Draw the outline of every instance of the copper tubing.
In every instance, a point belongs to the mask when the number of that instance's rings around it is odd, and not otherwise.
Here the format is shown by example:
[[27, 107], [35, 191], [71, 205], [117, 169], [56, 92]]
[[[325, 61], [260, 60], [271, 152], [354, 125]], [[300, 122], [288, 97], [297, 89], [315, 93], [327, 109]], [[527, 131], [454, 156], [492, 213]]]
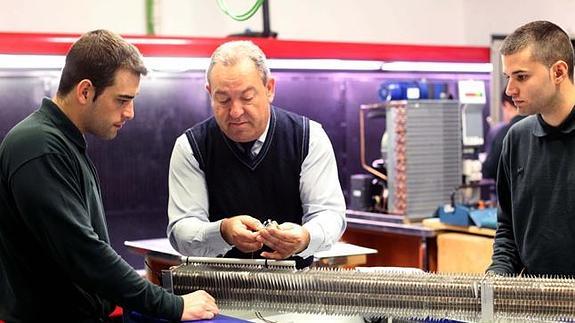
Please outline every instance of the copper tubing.
[[366, 163], [365, 152], [365, 111], [371, 110], [384, 109], [405, 106], [407, 101], [395, 101], [393, 102], [380, 103], [370, 104], [366, 104], [360, 105], [359, 117], [360, 139], [360, 159], [362, 167], [367, 171], [377, 177], [383, 180], [387, 181], [387, 176], [370, 166]]
[[378, 103], [376, 104], [365, 104], [360, 106], [359, 117], [360, 139], [360, 159], [362, 167], [367, 171], [377, 177], [387, 182], [387, 176], [374, 168], [370, 166], [366, 163], [365, 152], [365, 110], [384, 109], [388, 106], [386, 105], [388, 104]]

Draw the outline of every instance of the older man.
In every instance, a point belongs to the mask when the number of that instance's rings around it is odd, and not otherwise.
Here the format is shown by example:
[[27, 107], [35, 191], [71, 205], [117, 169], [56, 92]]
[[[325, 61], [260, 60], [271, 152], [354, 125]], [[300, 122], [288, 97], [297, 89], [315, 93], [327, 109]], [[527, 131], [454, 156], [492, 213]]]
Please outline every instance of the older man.
[[[314, 252], [327, 249], [340, 238], [345, 228], [345, 204], [338, 179], [335, 158], [330, 141], [320, 124], [303, 117], [271, 105], [275, 92], [275, 81], [271, 76], [264, 53], [250, 41], [233, 41], [221, 45], [213, 54], [206, 75], [207, 83], [206, 88], [211, 98], [213, 117], [191, 128], [177, 139], [171, 159], [169, 178], [170, 195], [168, 209], [169, 215], [168, 236], [175, 249], [184, 254], [198, 256], [220, 256], [246, 258], [295, 259], [299, 268], [311, 265]], [[262, 225], [267, 218], [279, 225]]]

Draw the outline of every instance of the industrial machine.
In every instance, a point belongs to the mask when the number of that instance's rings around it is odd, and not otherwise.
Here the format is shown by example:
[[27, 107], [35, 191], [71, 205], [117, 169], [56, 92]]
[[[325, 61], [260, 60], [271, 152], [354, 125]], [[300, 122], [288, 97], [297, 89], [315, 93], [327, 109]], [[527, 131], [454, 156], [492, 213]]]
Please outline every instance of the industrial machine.
[[[461, 113], [458, 102], [453, 100], [403, 100], [360, 106], [360, 143], [362, 167], [386, 183], [381, 192], [382, 209], [389, 213], [404, 215], [407, 220], [418, 220], [432, 216], [438, 205], [448, 203], [452, 193], [461, 183], [462, 162]], [[381, 170], [367, 164], [365, 160], [365, 117], [367, 113], [385, 115], [387, 140], [382, 152], [386, 173]]]
[[204, 289], [216, 298], [221, 309], [308, 313], [335, 315], [355, 315], [367, 317], [390, 317], [407, 320], [444, 319], [471, 322], [575, 321], [575, 280], [568, 278], [508, 277], [492, 275], [461, 275], [398, 271], [376, 272], [362, 272], [353, 270], [314, 269], [298, 270], [283, 260], [276, 264], [272, 261], [236, 260], [227, 260], [223, 263], [216, 259], [198, 261], [184, 257], [182, 265], [163, 272], [163, 285], [177, 294], [188, 293], [198, 289]]
[[[465, 79], [450, 83], [457, 86], [458, 100], [446, 100], [451, 96], [448, 83], [412, 82], [392, 82], [383, 84], [378, 92], [383, 103], [361, 105], [360, 110], [360, 160], [363, 168], [371, 174], [356, 174], [351, 177], [350, 207], [355, 210], [380, 212], [404, 216], [404, 223], [433, 216], [439, 206], [460, 204], [472, 210], [481, 203], [482, 174], [479, 155], [484, 143], [484, 117], [486, 102], [485, 82], [481, 80]], [[370, 166], [366, 161], [366, 119], [374, 119], [379, 117], [385, 118], [384, 131], [381, 141], [381, 159], [376, 159]]]

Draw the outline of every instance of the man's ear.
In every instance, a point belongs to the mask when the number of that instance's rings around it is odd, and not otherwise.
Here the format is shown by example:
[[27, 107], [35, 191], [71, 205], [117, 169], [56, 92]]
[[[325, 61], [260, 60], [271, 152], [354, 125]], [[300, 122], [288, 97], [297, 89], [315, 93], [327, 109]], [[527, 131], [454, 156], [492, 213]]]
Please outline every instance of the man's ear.
[[211, 95], [211, 89], [210, 84], [206, 82], [205, 87], [205, 88], [209, 95]]
[[275, 79], [271, 78], [269, 79], [268, 80], [266, 86], [268, 101], [270, 103], [272, 103], [275, 96]]
[[552, 67], [552, 71], [553, 75], [552, 76], [555, 83], [555, 84], [559, 84], [560, 83], [564, 80], [568, 78], [568, 67], [567, 63], [561, 60], [558, 60]]
[[92, 99], [94, 92], [94, 88], [90, 80], [86, 79], [84, 79], [79, 82], [76, 87], [75, 93], [77, 101], [81, 103], [81, 104], [85, 104], [89, 103]]

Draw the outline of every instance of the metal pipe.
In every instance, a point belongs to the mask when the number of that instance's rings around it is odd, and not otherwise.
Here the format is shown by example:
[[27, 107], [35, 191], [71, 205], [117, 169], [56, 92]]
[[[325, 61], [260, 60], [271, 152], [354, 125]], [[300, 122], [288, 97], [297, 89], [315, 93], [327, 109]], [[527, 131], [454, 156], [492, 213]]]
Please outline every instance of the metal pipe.
[[365, 150], [365, 112], [363, 111], [378, 109], [383, 109], [387, 107], [385, 104], [378, 103], [380, 104], [365, 104], [360, 106], [359, 117], [360, 142], [360, 159], [362, 167], [367, 171], [377, 177], [387, 182], [387, 176], [376, 169], [370, 166], [366, 163]]

